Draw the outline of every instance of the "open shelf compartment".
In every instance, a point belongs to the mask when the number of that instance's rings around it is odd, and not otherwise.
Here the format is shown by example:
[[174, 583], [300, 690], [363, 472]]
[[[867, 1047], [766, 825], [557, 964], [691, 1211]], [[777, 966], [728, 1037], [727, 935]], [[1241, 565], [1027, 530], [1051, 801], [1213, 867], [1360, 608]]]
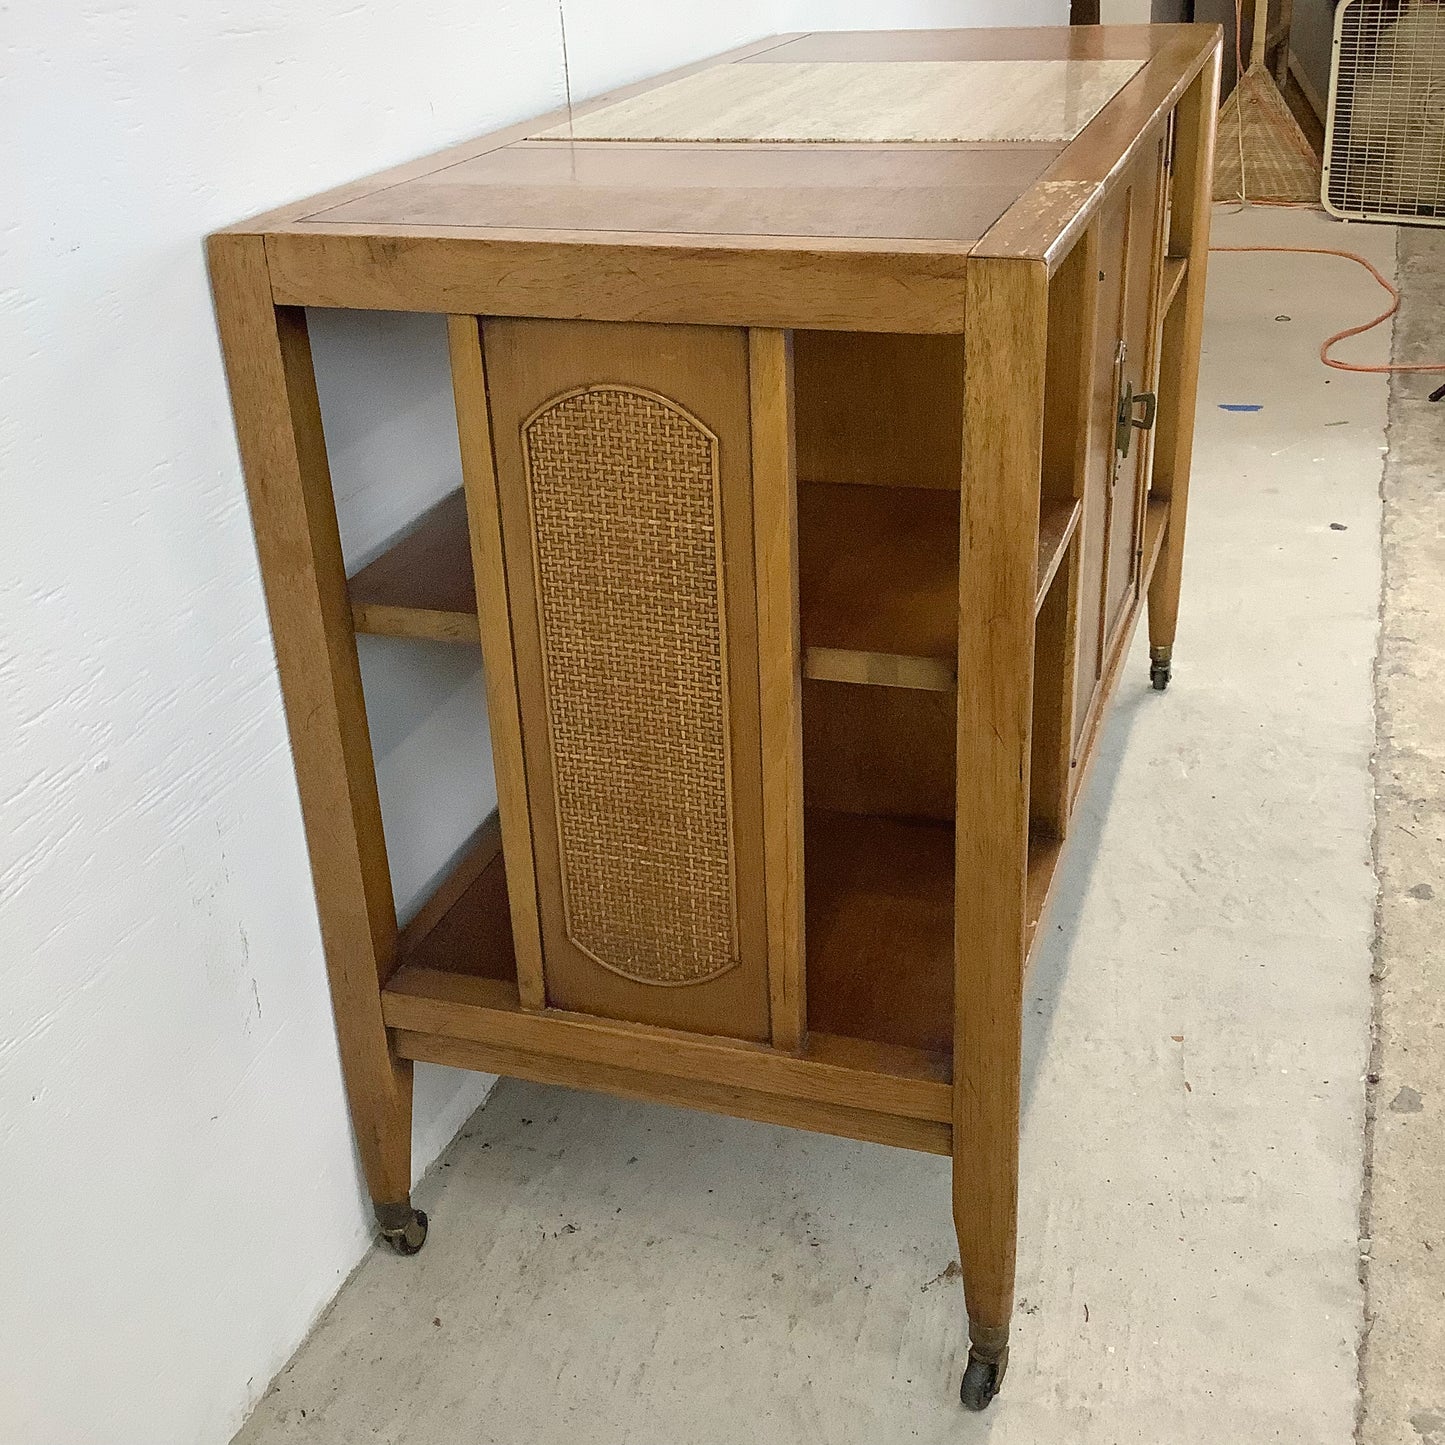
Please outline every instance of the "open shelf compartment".
[[[780, 1123], [797, 1124], [806, 1112], [809, 1128], [947, 1155], [950, 1151], [952, 1096], [948, 1055], [899, 1043], [813, 1031], [799, 1054], [778, 1051], [765, 1044], [693, 1034], [554, 1009], [526, 1010], [519, 1002], [504, 862], [494, 821], [400, 937], [397, 967], [382, 991], [383, 1016], [400, 1057], [478, 1069]], [[627, 1064], [616, 1063], [623, 1039]]]
[[457, 490], [424, 514], [414, 526], [381, 555], [349, 579], [348, 588], [354, 628], [359, 633], [439, 641], [479, 644], [479, 636], [466, 507], [463, 491]]
[[[804, 676], [812, 679], [947, 691], [955, 687], [959, 597], [958, 563], [959, 493], [936, 488], [811, 482], [799, 485], [799, 583]], [[1074, 499], [1045, 498], [1040, 509], [1036, 578], [1036, 608], [1041, 605], [1076, 530], [1081, 508]]]

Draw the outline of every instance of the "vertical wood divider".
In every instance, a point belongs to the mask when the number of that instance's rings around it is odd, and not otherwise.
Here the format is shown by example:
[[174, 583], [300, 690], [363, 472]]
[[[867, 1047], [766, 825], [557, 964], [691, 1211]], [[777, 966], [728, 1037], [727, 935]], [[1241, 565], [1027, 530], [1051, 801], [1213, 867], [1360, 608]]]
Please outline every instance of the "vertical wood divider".
[[531, 829], [501, 527], [501, 517], [492, 441], [480, 317], [454, 314], [448, 318], [449, 348], [477, 599], [477, 603], [520, 1001], [525, 1008], [543, 1009], [546, 997]]
[[274, 306], [263, 238], [227, 232], [208, 239], [208, 254], [217, 316], [288, 722], [343, 1069], [361, 1159], [373, 1202], [390, 1205], [407, 1200], [410, 1185], [412, 1065], [394, 1055], [382, 1017], [380, 991], [395, 964], [397, 922], [335, 508], [304, 310]]
[[[1082, 502], [1092, 446], [1094, 376], [1098, 306], [1099, 230], [1097, 219], [1087, 228], [1049, 283], [1044, 427], [1041, 495], [1054, 499]], [[1040, 663], [1060, 669], [1062, 691], [1055, 714], [1047, 718], [1050, 772], [1031, 786], [1031, 814], [1062, 840], [1067, 836], [1073, 793], [1074, 727], [1084, 535], [1089, 522], [1086, 510], [1081, 515], [1057, 584], [1068, 588], [1066, 614], [1061, 638], [1038, 640], [1050, 650]], [[1039, 614], [1044, 626], [1048, 605]]]
[[806, 1036], [802, 749], [802, 673], [798, 589], [798, 535], [791, 333], [774, 329], [752, 329], [748, 332], [755, 560], [768, 959], [772, 1041], [776, 1047], [797, 1051]]
[[1005, 1339], [1013, 1302], [1017, 1217], [1022, 998], [1026, 943], [1026, 893], [1036, 560], [1041, 476], [1049, 279], [1043, 262], [973, 258], [966, 272], [966, 387], [960, 546], [957, 751], [953, 1203], [971, 1332], [975, 1346], [996, 1350]]

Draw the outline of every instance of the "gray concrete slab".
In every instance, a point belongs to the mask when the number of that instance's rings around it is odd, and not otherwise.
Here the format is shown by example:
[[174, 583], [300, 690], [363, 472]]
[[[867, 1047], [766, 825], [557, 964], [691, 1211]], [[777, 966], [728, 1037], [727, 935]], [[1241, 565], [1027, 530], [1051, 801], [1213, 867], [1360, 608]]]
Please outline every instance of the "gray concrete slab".
[[[1445, 546], [1445, 401], [1431, 404], [1427, 395], [1445, 381], [1445, 372], [1399, 375], [1393, 381], [1389, 412], [1390, 451], [1383, 479], [1385, 584], [1378, 669], [1377, 858], [1379, 877], [1378, 1007], [1366, 1228], [1371, 1241], [1367, 1278], [1369, 1328], [1362, 1356], [1362, 1445], [1445, 1445]], [[1445, 231], [1400, 230], [1402, 308], [1396, 324], [1395, 360], [1400, 363], [1445, 362]]]
[[[237, 1438], [241, 1445], [352, 1441], [730, 1445], [741, 1441], [827, 1442], [1278, 1442], [1341, 1445], [1353, 1438], [1362, 1300], [1357, 1250], [1374, 916], [1371, 671], [1377, 627], [1385, 379], [1326, 372], [1314, 357], [1321, 337], [1377, 309], [1374, 284], [1354, 266], [1324, 258], [1216, 255], [1213, 263], [1185, 600], [1171, 691], [1149, 692], [1145, 646], [1136, 644], [1069, 853], [1028, 996], [1019, 1299], [1009, 1380], [989, 1413], [968, 1417], [956, 1402], [964, 1335], [946, 1160], [505, 1081], [420, 1190], [433, 1237], [416, 1260], [370, 1256]], [[1353, 246], [1392, 268], [1393, 232], [1335, 226], [1317, 215], [1259, 210], [1215, 221], [1221, 242]], [[1352, 342], [1354, 357], [1385, 360], [1385, 336]]]

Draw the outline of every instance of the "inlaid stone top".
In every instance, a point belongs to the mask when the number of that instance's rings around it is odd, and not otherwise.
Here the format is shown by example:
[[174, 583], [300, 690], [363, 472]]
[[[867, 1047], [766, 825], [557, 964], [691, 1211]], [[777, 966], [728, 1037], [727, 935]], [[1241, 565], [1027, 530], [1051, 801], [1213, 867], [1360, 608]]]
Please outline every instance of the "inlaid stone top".
[[533, 138], [614, 141], [881, 143], [1070, 142], [1138, 72], [1142, 59], [992, 59], [733, 64], [718, 65], [576, 117], [571, 123], [542, 130]]

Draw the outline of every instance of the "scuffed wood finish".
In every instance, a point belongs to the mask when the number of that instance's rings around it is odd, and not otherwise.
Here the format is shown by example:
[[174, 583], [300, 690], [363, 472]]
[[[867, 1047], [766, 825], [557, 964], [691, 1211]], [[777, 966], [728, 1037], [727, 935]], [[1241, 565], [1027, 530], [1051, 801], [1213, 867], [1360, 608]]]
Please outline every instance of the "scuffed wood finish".
[[791, 339], [784, 331], [752, 330], [748, 342], [757, 610], [764, 864], [772, 1043], [781, 1049], [798, 1049], [806, 1032], [804, 947], [802, 670], [798, 596], [799, 562]]
[[449, 348], [468, 520], [502, 839], [510, 864], [507, 875], [518, 984], [523, 1006], [542, 1009], [546, 1003], [533, 849], [512, 634], [511, 599], [504, 558], [501, 519], [479, 318], [469, 315], [448, 318]]
[[1035, 596], [1047, 337], [1048, 275], [1045, 263], [989, 260], [972, 263], [967, 288], [964, 502], [960, 528], [960, 611], [958, 673], [954, 1071], [954, 1208], [968, 1311], [973, 1329], [1006, 1329], [1012, 1312], [1017, 1214], [1022, 979], [1027, 949], [1024, 868], [1029, 839], [1029, 772]]
[[1057, 575], [1066, 558], [1079, 522], [1082, 510], [1081, 504], [1077, 500], [1054, 501], [1046, 497], [1041, 505], [1035, 593], [1035, 611], [1041, 609]]
[[1162, 135], [1171, 114], [1195, 79], [1218, 61], [1222, 33], [1217, 25], [1153, 26], [1162, 42], [1155, 58], [1075, 142], [1056, 159], [980, 241], [974, 255], [1045, 260], [1051, 273], [1059, 266], [1102, 205], [1106, 191]]
[[815, 239], [829, 247], [846, 238], [856, 246], [906, 240], [960, 247], [977, 240], [1034, 176], [1042, 172], [1061, 150], [1058, 144], [916, 146], [733, 144], [595, 141], [574, 146], [553, 141], [527, 143], [462, 162], [423, 181], [324, 212], [307, 226], [447, 227], [489, 238], [528, 232], [579, 239], [599, 233], [656, 236], [736, 237], [750, 244], [765, 236]]
[[944, 657], [915, 656], [897, 653], [809, 646], [804, 655], [804, 674], [809, 680], [842, 682], [873, 686], [952, 693], [956, 683], [953, 661]]
[[405, 1202], [410, 1188], [412, 1073], [410, 1062], [393, 1055], [381, 1017], [379, 990], [394, 966], [397, 926], [336, 516], [304, 313], [273, 307], [263, 244], [252, 236], [212, 236], [208, 249], [217, 315], [290, 733], [345, 1080], [368, 1187], [376, 1204]]

